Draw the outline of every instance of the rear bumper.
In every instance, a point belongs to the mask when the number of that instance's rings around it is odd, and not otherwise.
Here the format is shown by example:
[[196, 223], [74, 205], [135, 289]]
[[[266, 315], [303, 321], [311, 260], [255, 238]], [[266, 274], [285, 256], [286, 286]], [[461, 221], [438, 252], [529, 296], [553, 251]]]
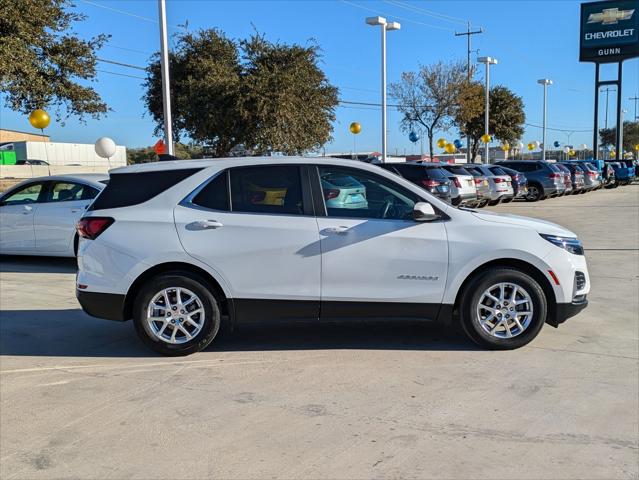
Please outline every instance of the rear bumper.
[[99, 318], [111, 320], [122, 321], [126, 320], [124, 316], [125, 295], [83, 291], [76, 288], [76, 296], [82, 308], [88, 315]]
[[585, 294], [582, 298], [576, 299], [569, 303], [560, 303], [556, 304], [554, 318], [548, 318], [546, 322], [553, 326], [557, 327], [568, 319], [576, 315], [588, 306], [588, 301]]

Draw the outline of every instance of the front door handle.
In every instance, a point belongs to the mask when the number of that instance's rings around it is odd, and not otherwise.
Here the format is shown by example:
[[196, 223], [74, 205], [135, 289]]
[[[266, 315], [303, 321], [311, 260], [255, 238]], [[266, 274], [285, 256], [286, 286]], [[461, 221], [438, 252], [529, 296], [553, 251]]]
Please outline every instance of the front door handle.
[[192, 230], [200, 230], [215, 229], [223, 227], [222, 223], [216, 220], [201, 220], [187, 224], [187, 229]]
[[30, 214], [32, 213], [32, 209], [33, 209], [31, 206], [25, 205], [22, 213], [25, 215]]
[[78, 208], [73, 208], [75, 209], [71, 209], [71, 213], [77, 213], [82, 211], [84, 209]]
[[327, 227], [326, 232], [334, 234], [341, 234], [339, 235], [347, 234], [349, 230], [349, 227], [345, 226], [337, 226], [333, 227]]

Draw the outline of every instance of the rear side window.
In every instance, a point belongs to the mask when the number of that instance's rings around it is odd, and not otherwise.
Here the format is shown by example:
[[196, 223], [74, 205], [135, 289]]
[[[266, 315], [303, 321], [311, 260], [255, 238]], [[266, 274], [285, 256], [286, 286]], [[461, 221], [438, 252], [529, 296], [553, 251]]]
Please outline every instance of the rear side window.
[[170, 170], [112, 174], [106, 187], [96, 199], [88, 210], [95, 210], [117, 208], [141, 204], [151, 199], [201, 170], [201, 168], [191, 168], [189, 169], [178, 169]]
[[561, 171], [557, 166], [552, 164], [548, 164], [549, 169], [554, 172], [556, 173], [560, 173]]
[[483, 174], [479, 169], [471, 167], [466, 167], [465, 170], [467, 171], [472, 175], [476, 177], [484, 176], [483, 175]]
[[434, 179], [447, 179], [447, 177], [446, 173], [443, 169], [435, 167], [436, 168], [427, 168], [426, 171], [428, 177]]
[[499, 167], [489, 167], [489, 171], [495, 175], [509, 175], [506, 171]]
[[447, 170], [456, 175], [471, 175], [466, 169], [462, 167], [452, 166], [446, 166], [448, 167], [443, 167]]
[[211, 180], [192, 200], [193, 204], [209, 209], [223, 211], [229, 211], [228, 178], [228, 171], [224, 171]]
[[[284, 214], [304, 214], [302, 195], [300, 167], [295, 165], [276, 165], [274, 166], [240, 167], [230, 169], [231, 199], [232, 212]], [[353, 179], [347, 176], [341, 176], [333, 180], [344, 185], [352, 183]]]
[[418, 182], [426, 177], [427, 177], [426, 170], [424, 167], [413, 165], [402, 165], [396, 167], [402, 176], [408, 180], [415, 182]]

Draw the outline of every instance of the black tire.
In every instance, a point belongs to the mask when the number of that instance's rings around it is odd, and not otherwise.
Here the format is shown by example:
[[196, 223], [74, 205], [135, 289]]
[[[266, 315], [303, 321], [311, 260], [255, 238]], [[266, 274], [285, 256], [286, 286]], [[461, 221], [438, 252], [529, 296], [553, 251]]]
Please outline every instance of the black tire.
[[74, 241], [73, 246], [74, 255], [76, 258], [78, 254], [79, 242], [79, 237], [77, 233], [76, 233], [74, 237]]
[[490, 206], [496, 206], [500, 204], [501, 200], [499, 199], [491, 201], [488, 202], [489, 207]]
[[506, 198], [501, 200], [502, 203], [509, 203], [513, 201], [514, 199], [514, 197], [509, 197], [511, 198]]
[[526, 197], [525, 196], [526, 201], [533, 202], [538, 201], [544, 198], [544, 193], [543, 188], [541, 185], [534, 183], [528, 185], [528, 191]]
[[[462, 329], [471, 340], [481, 347], [494, 350], [507, 350], [519, 348], [529, 343], [538, 335], [546, 320], [547, 312], [547, 300], [543, 290], [536, 280], [526, 273], [518, 269], [506, 267], [496, 267], [481, 272], [468, 283], [462, 292], [459, 305], [459, 317]], [[529, 295], [533, 305], [533, 314], [529, 324], [522, 332], [511, 338], [499, 338], [488, 333], [481, 325], [476, 310], [478, 304], [485, 290], [498, 283], [512, 283], [525, 290]]]
[[[206, 281], [197, 275], [189, 272], [175, 271], [161, 274], [145, 282], [135, 299], [133, 309], [133, 317], [136, 333], [145, 345], [151, 349], [166, 356], [185, 356], [203, 350], [212, 342], [220, 330], [221, 324], [221, 317], [219, 301]], [[194, 293], [201, 301], [204, 312], [204, 323], [201, 329], [191, 340], [178, 344], [173, 344], [165, 342], [153, 335], [146, 321], [147, 308], [152, 299], [161, 291], [169, 288], [185, 288]]]

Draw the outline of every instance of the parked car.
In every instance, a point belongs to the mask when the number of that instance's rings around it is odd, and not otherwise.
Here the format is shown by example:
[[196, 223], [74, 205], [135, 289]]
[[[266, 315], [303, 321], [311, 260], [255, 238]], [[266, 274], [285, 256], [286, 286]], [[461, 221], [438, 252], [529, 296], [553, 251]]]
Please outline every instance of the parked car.
[[332, 208], [367, 208], [366, 187], [353, 178], [352, 176], [328, 173], [321, 178], [322, 189], [327, 207]]
[[[527, 194], [527, 177], [522, 173], [502, 165], [500, 166], [488, 166], [492, 170], [498, 168], [502, 170], [508, 174], [511, 178], [513, 189], [514, 194], [514, 198], [525, 198]], [[504, 202], [508, 202], [513, 201], [511, 200], [505, 199]]]
[[[625, 163], [618, 162], [614, 161], [607, 161], [605, 162], [612, 166], [614, 170], [615, 176], [616, 185], [626, 185], [630, 183], [635, 178], [631, 174], [630, 170]], [[634, 170], [632, 174], [634, 176]]]
[[16, 165], [24, 165], [43, 166], [49, 166], [49, 163], [43, 160], [32, 159], [29, 159], [25, 160], [18, 160], [16, 161]]
[[433, 165], [438, 165], [449, 173], [449, 178], [452, 182], [451, 187], [451, 201], [454, 206], [472, 206], [476, 205], [478, 200], [477, 189], [473, 175], [462, 167], [455, 165], [442, 163], [438, 164], [436, 163]]
[[535, 201], [542, 200], [548, 197], [553, 197], [558, 195], [565, 191], [565, 187], [562, 176], [558, 168], [549, 162], [530, 160], [507, 160], [496, 162], [496, 165], [509, 167], [526, 175], [528, 183], [526, 201]]
[[381, 167], [400, 176], [425, 189], [430, 193], [451, 204], [451, 185], [452, 181], [448, 179], [448, 173], [441, 168], [440, 166], [414, 163], [386, 163], [378, 165]]
[[580, 164], [585, 174], [584, 178], [585, 182], [585, 190], [589, 191], [599, 189], [601, 186], [601, 179], [602, 177], [600, 173], [597, 169], [595, 165], [589, 162], [584, 162]]
[[573, 194], [578, 194], [586, 191], [585, 179], [586, 173], [583, 167], [577, 163], [567, 162], [562, 162], [560, 165], [569, 170], [571, 181]]
[[[557, 326], [586, 307], [590, 284], [583, 248], [575, 234], [557, 225], [525, 217], [514, 217], [454, 208], [413, 183], [374, 165], [340, 159], [282, 158], [243, 158], [146, 163], [111, 170], [109, 183], [77, 224], [80, 236], [76, 295], [83, 309], [92, 316], [114, 320], [133, 319], [137, 334], [148, 347], [165, 355], [184, 355], [199, 351], [212, 342], [220, 330], [244, 322], [276, 319], [326, 321], [349, 318], [393, 318], [428, 319], [450, 324], [457, 321], [471, 340], [488, 349], [514, 349], [533, 341], [545, 323]], [[329, 207], [324, 198], [321, 177], [350, 176], [366, 188], [368, 204], [362, 208]], [[255, 205], [245, 199], [246, 177], [260, 177], [262, 187], [288, 188], [282, 205]]]
[[565, 166], [558, 162], [554, 164], [560, 171], [563, 177], [565, 189], [563, 195], [569, 195], [573, 193], [573, 188], [571, 171]]
[[490, 184], [488, 179], [480, 170], [472, 168], [472, 164], [456, 164], [461, 166], [473, 176], [477, 193], [477, 201], [468, 205], [477, 208], [482, 208], [489, 204], [492, 201]]
[[623, 166], [621, 167], [625, 166], [627, 171], [629, 181], [628, 183], [634, 181], [636, 177], [636, 173], [635, 164], [633, 160], [629, 160], [623, 159], [625, 160], [619, 160], [619, 163]]
[[78, 242], [75, 226], [87, 207], [105, 186], [109, 177], [105, 174], [79, 174], [42, 177], [27, 180], [13, 187], [0, 196], [0, 254], [57, 256], [68, 257], [75, 256]]
[[512, 185], [512, 179], [506, 172], [499, 167], [494, 166], [491, 168], [490, 166], [481, 164], [463, 164], [467, 170], [473, 169], [485, 176], [489, 183], [490, 195], [490, 205], [496, 205], [505, 200], [510, 201], [514, 198], [514, 191]]

